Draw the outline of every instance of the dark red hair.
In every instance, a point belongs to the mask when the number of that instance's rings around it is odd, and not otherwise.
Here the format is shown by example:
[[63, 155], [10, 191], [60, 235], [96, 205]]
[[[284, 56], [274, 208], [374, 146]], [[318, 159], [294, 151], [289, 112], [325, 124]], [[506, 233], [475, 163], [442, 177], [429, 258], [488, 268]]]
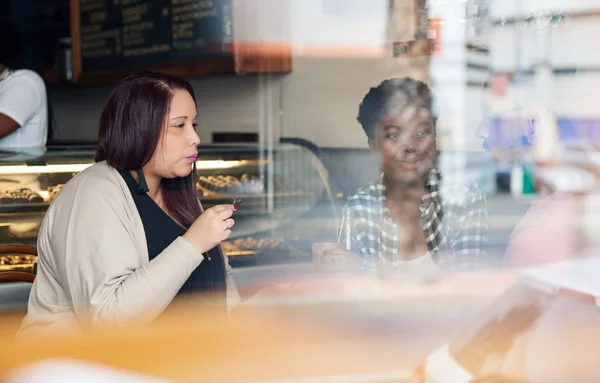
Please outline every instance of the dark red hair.
[[[100, 118], [97, 149], [95, 157], [95, 162], [104, 161], [119, 171], [128, 171], [140, 169], [151, 159], [157, 147], [161, 134], [163, 134], [174, 90], [186, 90], [196, 103], [193, 87], [186, 81], [175, 76], [147, 72], [125, 78], [111, 91]], [[192, 172], [188, 176], [171, 180], [162, 179], [163, 189], [163, 197], [167, 210], [184, 225], [191, 225], [201, 213], [201, 207], [198, 200], [196, 188], [196, 166], [194, 163]]]

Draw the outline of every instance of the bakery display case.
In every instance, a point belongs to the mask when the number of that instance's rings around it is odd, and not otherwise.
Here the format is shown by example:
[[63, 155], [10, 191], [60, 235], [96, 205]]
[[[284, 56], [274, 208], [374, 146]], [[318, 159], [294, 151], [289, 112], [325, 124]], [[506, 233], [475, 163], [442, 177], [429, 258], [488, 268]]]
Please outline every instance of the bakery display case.
[[[308, 218], [317, 207], [335, 209], [327, 181], [327, 172], [318, 158], [309, 150], [302, 146], [290, 144], [279, 144], [269, 148], [258, 145], [219, 145], [200, 146], [197, 164], [198, 174], [197, 190], [204, 207], [231, 202], [233, 197], [241, 199], [240, 209], [235, 213], [236, 226], [232, 236], [223, 246], [233, 265], [248, 265], [309, 259], [310, 245], [312, 233], [305, 234], [295, 229], [297, 222]], [[19, 243], [35, 245], [40, 223], [49, 205], [62, 188], [72, 177], [92, 164], [95, 150], [93, 146], [55, 147], [41, 153], [18, 153], [0, 152], [0, 243]], [[21, 263], [11, 260], [6, 262], [16, 266]]]

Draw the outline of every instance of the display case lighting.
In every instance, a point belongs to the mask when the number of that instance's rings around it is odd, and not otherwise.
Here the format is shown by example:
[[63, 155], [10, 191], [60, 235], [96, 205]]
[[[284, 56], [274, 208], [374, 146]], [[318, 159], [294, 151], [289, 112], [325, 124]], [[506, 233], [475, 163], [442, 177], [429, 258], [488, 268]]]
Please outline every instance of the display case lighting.
[[[67, 164], [37, 165], [30, 166], [24, 165], [4, 166], [0, 166], [0, 173], [4, 175], [44, 174], [53, 173], [77, 173], [82, 171], [93, 164], [91, 162], [86, 164]], [[209, 160], [207, 161], [197, 161], [196, 163], [197, 169], [203, 170], [220, 169], [233, 168], [246, 165], [250, 162], [246, 160], [236, 160], [232, 161], [218, 160]]]
[[250, 162], [246, 160], [233, 160], [229, 161], [221, 160], [201, 160], [196, 162], [197, 169], [204, 170], [218, 169], [233, 168], [246, 165]]
[[40, 165], [29, 166], [25, 165], [7, 166], [0, 166], [0, 173], [4, 175], [13, 175], [36, 174], [59, 173], [75, 173], [80, 172], [93, 164], [89, 163], [87, 164], [64, 164], [46, 165], [38, 166]]

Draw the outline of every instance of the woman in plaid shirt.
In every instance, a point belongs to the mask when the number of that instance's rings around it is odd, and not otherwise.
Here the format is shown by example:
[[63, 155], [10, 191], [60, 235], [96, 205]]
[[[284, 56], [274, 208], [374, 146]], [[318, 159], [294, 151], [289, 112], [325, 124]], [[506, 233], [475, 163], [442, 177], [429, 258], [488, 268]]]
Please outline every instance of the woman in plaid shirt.
[[430, 89], [422, 82], [409, 78], [396, 78], [383, 81], [379, 86], [370, 89], [360, 105], [357, 119], [366, 133], [371, 151], [378, 158], [381, 175], [376, 181], [358, 190], [356, 194], [350, 197], [344, 210], [345, 219], [341, 229], [346, 246], [361, 254], [367, 266], [371, 268], [383, 262], [392, 268], [420, 271], [477, 267], [486, 253], [487, 241], [487, 213], [485, 197], [476, 185], [455, 184], [445, 179], [442, 186], [440, 175], [436, 168], [436, 142], [435, 125], [436, 121]]

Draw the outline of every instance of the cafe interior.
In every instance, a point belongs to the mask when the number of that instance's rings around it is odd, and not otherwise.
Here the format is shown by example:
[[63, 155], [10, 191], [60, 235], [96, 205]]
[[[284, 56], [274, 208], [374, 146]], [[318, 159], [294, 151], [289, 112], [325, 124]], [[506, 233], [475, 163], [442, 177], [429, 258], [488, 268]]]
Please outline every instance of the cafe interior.
[[[16, 32], [22, 69], [37, 73], [45, 85], [48, 132], [44, 148], [10, 148], [0, 145], [0, 338], [0, 382], [358, 382], [600, 382], [595, 362], [600, 356], [600, 295], [598, 249], [598, 195], [600, 118], [595, 95], [600, 84], [600, 53], [593, 48], [600, 28], [600, 0], [1, 0], [0, 20]], [[191, 297], [150, 324], [88, 330], [19, 342], [15, 336], [27, 311], [38, 271], [46, 266], [38, 240], [42, 222], [54, 200], [72, 179], [95, 164], [100, 116], [112, 89], [125, 77], [148, 71], [183, 77], [194, 88], [197, 113], [196, 191], [203, 208], [236, 203], [235, 226], [222, 244], [241, 303], [224, 319], [199, 297]], [[408, 238], [427, 246], [428, 267], [386, 253], [385, 235], [372, 238], [373, 253], [357, 245], [387, 223], [355, 215], [369, 209], [352, 203], [363, 198], [381, 208], [364, 187], [385, 197], [386, 165], [373, 138], [366, 135], [358, 115], [365, 96], [385, 80], [407, 78], [427, 85], [432, 94], [434, 169], [441, 174], [439, 190], [426, 189], [442, 206], [438, 216], [443, 235], [460, 237], [446, 241], [452, 255], [440, 262], [436, 240], [429, 237], [428, 207], [421, 202], [418, 235]], [[464, 241], [476, 244], [477, 268], [458, 267], [470, 248], [453, 249]], [[0, 118], [11, 96], [0, 73]]]

